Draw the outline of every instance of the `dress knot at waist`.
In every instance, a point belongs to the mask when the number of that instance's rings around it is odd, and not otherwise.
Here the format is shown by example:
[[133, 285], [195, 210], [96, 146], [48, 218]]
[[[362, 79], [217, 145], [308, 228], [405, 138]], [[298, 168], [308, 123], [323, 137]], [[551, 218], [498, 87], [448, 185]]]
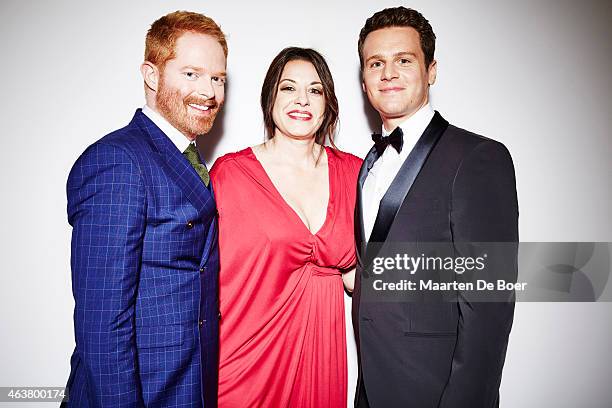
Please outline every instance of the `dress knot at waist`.
[[309, 264], [306, 266], [310, 269], [313, 276], [340, 276], [342, 272], [338, 269], [333, 267], [326, 267], [320, 266], [313, 264]]

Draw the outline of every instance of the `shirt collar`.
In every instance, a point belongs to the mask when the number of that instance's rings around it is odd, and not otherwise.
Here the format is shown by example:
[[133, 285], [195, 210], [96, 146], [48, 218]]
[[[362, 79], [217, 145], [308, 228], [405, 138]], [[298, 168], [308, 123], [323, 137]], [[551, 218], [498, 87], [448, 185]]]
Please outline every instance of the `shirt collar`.
[[[427, 127], [431, 121], [435, 113], [429, 102], [398, 126], [402, 129], [404, 141], [404, 147], [399, 155], [404, 158], [407, 157], [410, 152]], [[386, 130], [383, 123], [382, 128], [382, 135], [387, 136], [391, 133]]]
[[[420, 135], [425, 129], [433, 117], [435, 113], [429, 102], [398, 126], [402, 129], [404, 135], [408, 134], [417, 133]], [[382, 128], [382, 136], [387, 136], [393, 131], [387, 131], [383, 123]]]
[[188, 138], [177, 129], [170, 124], [166, 119], [157, 112], [145, 104], [145, 105], [142, 109], [142, 111], [173, 143], [181, 153], [185, 151], [191, 142]]

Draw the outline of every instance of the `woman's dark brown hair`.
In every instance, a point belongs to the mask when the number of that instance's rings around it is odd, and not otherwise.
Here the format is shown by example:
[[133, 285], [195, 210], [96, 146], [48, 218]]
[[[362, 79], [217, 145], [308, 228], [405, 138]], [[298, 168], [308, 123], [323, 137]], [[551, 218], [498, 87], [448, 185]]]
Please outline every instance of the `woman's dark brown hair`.
[[338, 121], [338, 115], [339, 111], [337, 98], [335, 94], [333, 78], [326, 62], [322, 55], [310, 48], [289, 47], [282, 50], [273, 60], [268, 70], [262, 86], [261, 97], [261, 103], [266, 133], [271, 139], [274, 135], [276, 127], [273, 118], [273, 108], [276, 98], [279, 84], [284, 67], [288, 62], [297, 60], [309, 62], [313, 65], [321, 81], [325, 100], [325, 106], [324, 117], [320, 127], [315, 134], [315, 142], [321, 145], [325, 144], [326, 138], [329, 138], [330, 145], [335, 148], [334, 137]]

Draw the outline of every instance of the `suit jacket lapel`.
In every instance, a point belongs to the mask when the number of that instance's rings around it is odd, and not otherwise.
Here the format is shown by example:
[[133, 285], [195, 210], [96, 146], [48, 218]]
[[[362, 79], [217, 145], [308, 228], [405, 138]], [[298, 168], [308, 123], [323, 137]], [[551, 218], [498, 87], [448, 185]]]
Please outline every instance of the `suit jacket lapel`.
[[370, 170], [379, 156], [375, 147], [372, 147], [366, 156], [360, 170], [358, 178], [356, 199], [355, 216], [355, 220], [354, 224], [357, 253], [357, 262], [362, 265], [361, 255], [365, 249], [364, 245], [365, 239], [365, 235], [363, 219], [362, 194], [363, 185]]
[[435, 145], [448, 126], [448, 122], [436, 111], [431, 121], [404, 162], [386, 193], [381, 200], [373, 229], [366, 250], [365, 265], [369, 265], [369, 263], [374, 256], [374, 254], [378, 252], [373, 244], [385, 242], [392, 224], [404, 200], [411, 188], [415, 180]]
[[200, 213], [208, 206], [212, 204], [214, 212], [214, 200], [210, 192], [203, 183], [201, 179], [195, 170], [189, 162], [166, 135], [148, 118], [139, 109], [133, 119], [140, 128], [151, 137], [152, 141], [167, 165], [166, 168], [171, 177], [181, 189], [187, 198]]

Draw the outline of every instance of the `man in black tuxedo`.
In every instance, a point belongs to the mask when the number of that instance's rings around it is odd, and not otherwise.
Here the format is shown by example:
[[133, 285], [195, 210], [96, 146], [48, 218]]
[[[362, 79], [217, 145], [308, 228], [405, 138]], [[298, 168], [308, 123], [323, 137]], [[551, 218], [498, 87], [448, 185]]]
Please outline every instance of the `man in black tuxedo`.
[[[372, 290], [372, 261], [382, 245], [395, 242], [441, 242], [458, 249], [460, 243], [481, 242], [518, 242], [518, 210], [513, 163], [510, 154], [502, 144], [451, 125], [429, 105], [429, 88], [436, 80], [435, 36], [429, 22], [416, 10], [398, 7], [380, 11], [368, 19], [360, 34], [358, 46], [364, 91], [382, 119], [382, 135], [373, 135], [375, 144], [366, 157], [360, 172], [355, 223], [358, 259], [353, 300], [353, 317], [360, 363], [355, 407], [388, 408], [397, 407], [490, 408], [499, 406], [499, 387], [514, 310], [513, 295], [504, 302], [475, 302], [460, 292], [453, 302], [376, 301], [377, 292]], [[511, 256], [500, 264], [504, 274], [515, 276], [517, 260]]]

